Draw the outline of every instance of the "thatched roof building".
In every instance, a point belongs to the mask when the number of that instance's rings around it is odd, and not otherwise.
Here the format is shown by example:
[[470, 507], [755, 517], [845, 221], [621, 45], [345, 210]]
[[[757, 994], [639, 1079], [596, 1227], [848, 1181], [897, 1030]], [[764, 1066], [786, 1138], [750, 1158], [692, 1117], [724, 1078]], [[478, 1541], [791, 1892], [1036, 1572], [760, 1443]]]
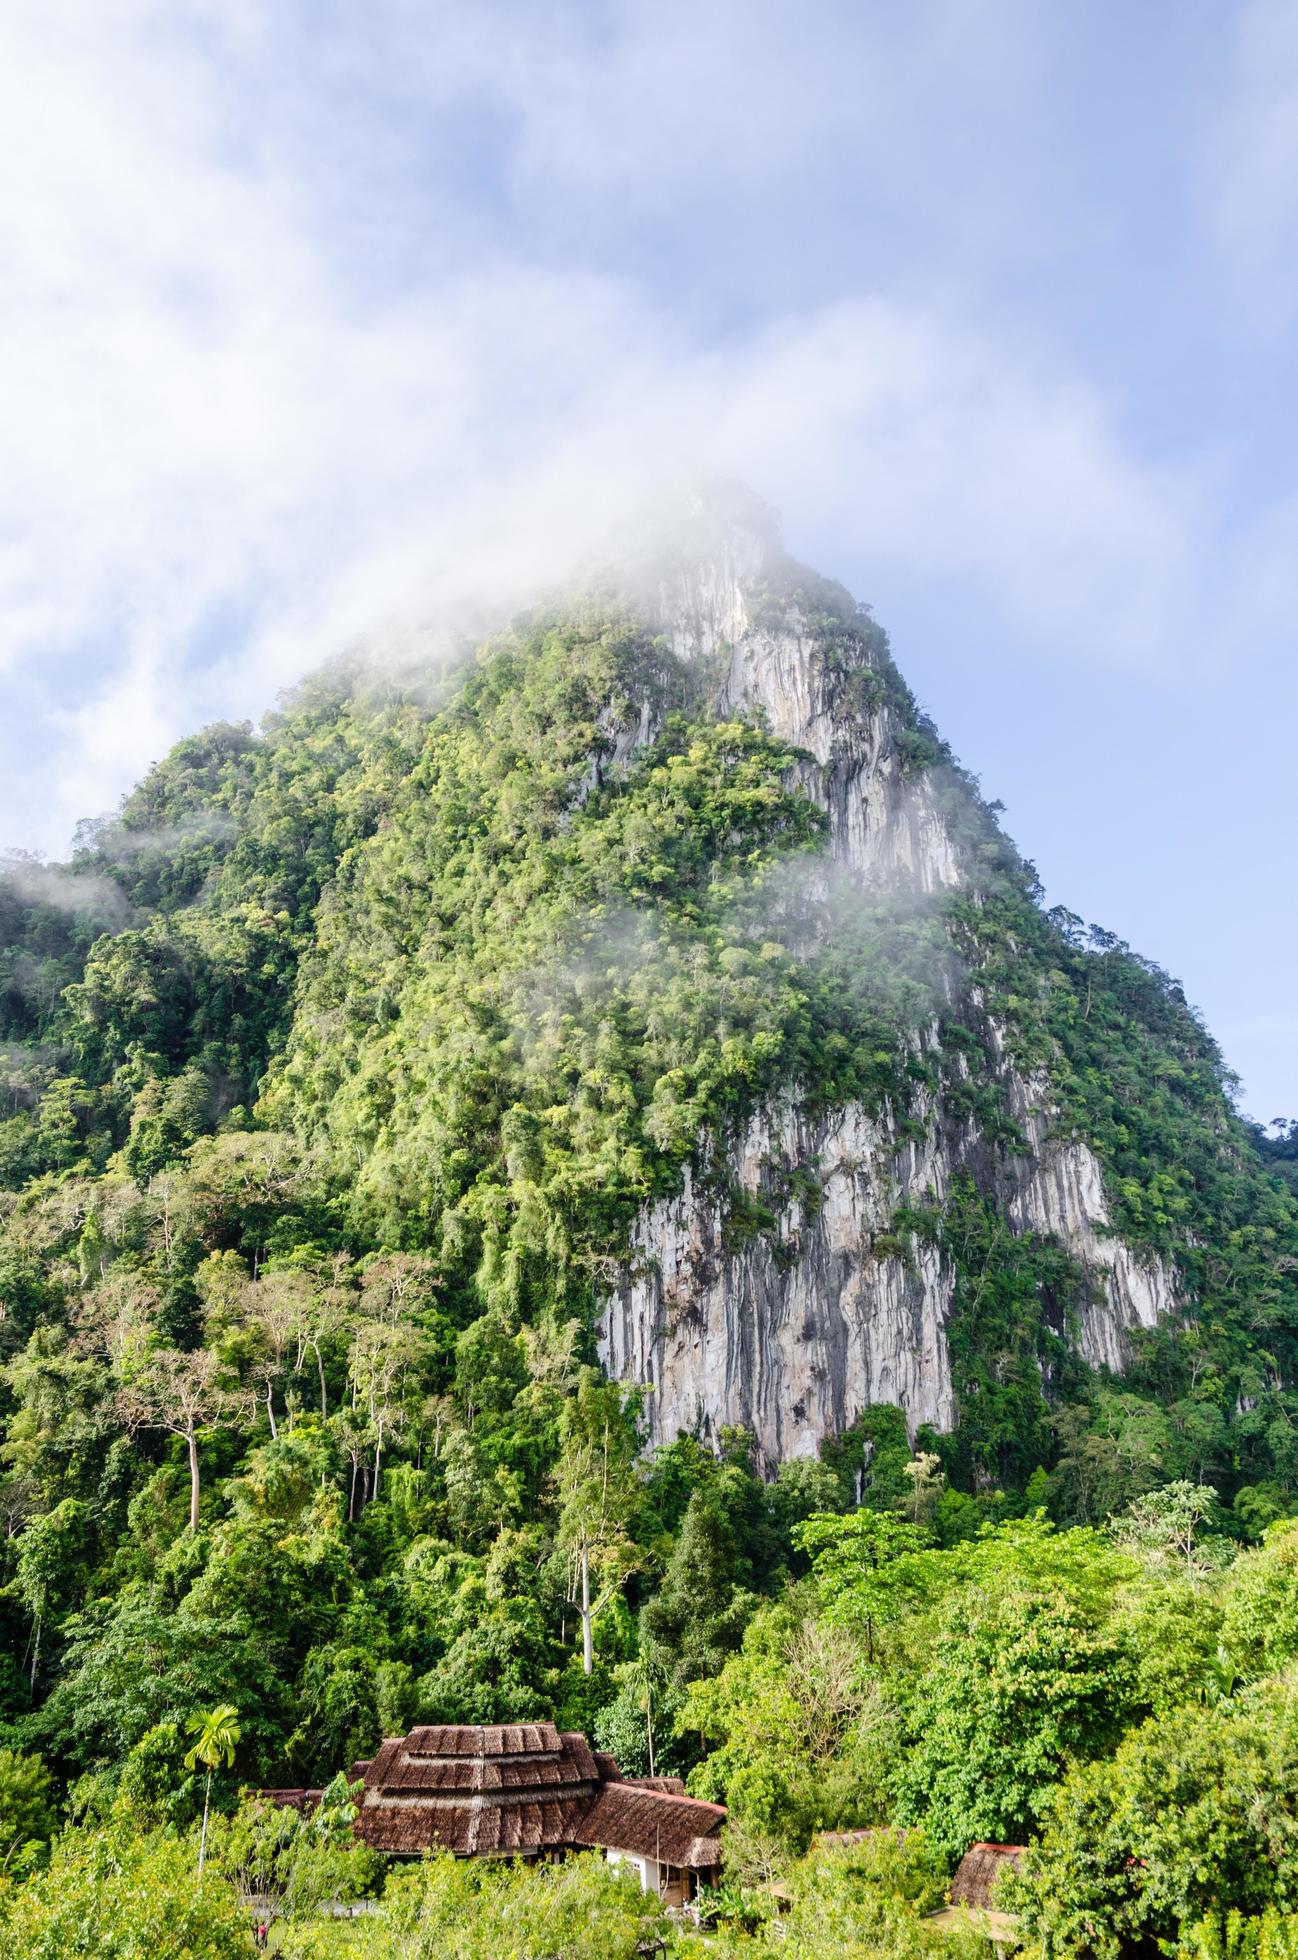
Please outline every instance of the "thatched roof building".
[[[585, 1737], [545, 1723], [421, 1726], [404, 1737], [385, 1740], [373, 1758], [353, 1765], [349, 1777], [364, 1784], [354, 1830], [375, 1851], [410, 1858], [439, 1847], [460, 1856], [553, 1856], [575, 1848], [600, 1848], [613, 1860], [634, 1864], [644, 1885], [672, 1900], [688, 1899], [697, 1883], [714, 1879], [720, 1867], [719, 1831], [726, 1814], [723, 1807], [689, 1798], [676, 1777], [624, 1778], [613, 1756], [592, 1750]], [[306, 1802], [306, 1792], [266, 1792], [277, 1802]]]
[[687, 1797], [646, 1788], [630, 1780], [604, 1784], [574, 1829], [573, 1842], [582, 1846], [601, 1848], [679, 1871], [714, 1872], [721, 1862], [718, 1834], [726, 1814], [723, 1807]]
[[357, 1834], [373, 1848], [394, 1855], [415, 1856], [439, 1846], [461, 1856], [536, 1854], [572, 1845], [574, 1829], [596, 1795], [600, 1782], [598, 1766], [584, 1736], [559, 1733], [552, 1723], [511, 1725], [416, 1727], [405, 1737], [385, 1740], [371, 1761], [354, 1765], [350, 1776], [364, 1781], [364, 1791], [356, 1826]]
[[979, 1841], [970, 1847], [959, 1864], [950, 1886], [950, 1904], [925, 1916], [928, 1923], [942, 1929], [963, 1934], [972, 1931], [991, 1944], [999, 1960], [1008, 1960], [1008, 1956], [1022, 1944], [1021, 1920], [1018, 1914], [1006, 1911], [996, 1900], [997, 1885], [1006, 1871], [1019, 1871], [1024, 1847]]
[[828, 1850], [846, 1850], [881, 1839], [889, 1838], [898, 1845], [904, 1844], [907, 1836], [907, 1828], [896, 1826], [872, 1826], [815, 1832], [811, 1838], [810, 1847], [811, 1851]]
[[971, 1846], [960, 1861], [950, 1887], [950, 1904], [989, 1910], [996, 1906], [995, 1892], [998, 1882], [1006, 1871], [1019, 1872], [1025, 1847], [987, 1842], [977, 1842]]

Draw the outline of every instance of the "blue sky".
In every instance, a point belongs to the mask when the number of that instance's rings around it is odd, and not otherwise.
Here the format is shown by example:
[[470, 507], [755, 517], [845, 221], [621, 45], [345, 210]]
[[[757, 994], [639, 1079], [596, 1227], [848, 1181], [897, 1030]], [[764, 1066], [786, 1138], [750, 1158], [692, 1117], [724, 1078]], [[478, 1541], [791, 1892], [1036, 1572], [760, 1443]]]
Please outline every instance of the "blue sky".
[[1244, 1105], [1261, 1118], [1298, 1113], [1298, 918], [1292, 874], [1298, 584], [1298, 3], [1064, 8], [1002, 1], [656, 0], [654, 6], [262, 0], [12, 0], [0, 31], [0, 843], [62, 852], [76, 818], [108, 809], [176, 735], [217, 714], [257, 714], [298, 674], [355, 637], [383, 638], [429, 612], [522, 596], [650, 483], [702, 467], [742, 474], [781, 511], [791, 548], [872, 602], [907, 676], [1060, 901], [1119, 932], [1181, 977], [1245, 1081]]

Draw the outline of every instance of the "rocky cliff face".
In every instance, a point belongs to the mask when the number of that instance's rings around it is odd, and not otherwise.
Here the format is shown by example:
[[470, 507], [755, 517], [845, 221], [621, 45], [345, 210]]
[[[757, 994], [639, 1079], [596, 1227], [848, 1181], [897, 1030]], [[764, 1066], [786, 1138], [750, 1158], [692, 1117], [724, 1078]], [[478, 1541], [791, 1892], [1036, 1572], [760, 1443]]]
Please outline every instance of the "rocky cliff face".
[[[914, 1426], [952, 1427], [956, 1413], [946, 1338], [955, 1274], [936, 1248], [916, 1239], [899, 1255], [889, 1228], [900, 1203], [945, 1198], [957, 1171], [976, 1166], [992, 1182], [1014, 1227], [1056, 1235], [1081, 1265], [1089, 1281], [1076, 1341], [1089, 1364], [1122, 1369], [1129, 1329], [1150, 1325], [1176, 1304], [1173, 1276], [1163, 1261], [1145, 1262], [1110, 1232], [1098, 1161], [1084, 1144], [1052, 1137], [1049, 1107], [1038, 1103], [1021, 1109], [1031, 1154], [988, 1153], [972, 1126], [950, 1127], [930, 1107], [924, 1143], [899, 1142], [891, 1120], [872, 1119], [856, 1104], [813, 1123], [788, 1106], [759, 1115], [729, 1154], [724, 1177], [776, 1213], [777, 1230], [735, 1245], [725, 1203], [688, 1175], [681, 1195], [652, 1207], [638, 1223], [635, 1249], [601, 1323], [601, 1358], [613, 1376], [650, 1385], [649, 1434], [655, 1443], [696, 1427], [707, 1437], [729, 1423], [751, 1427], [768, 1462], [814, 1453], [821, 1438], [843, 1430], [870, 1402], [896, 1402]], [[1010, 1093], [1027, 1093], [1011, 1076]]]
[[[872, 1116], [857, 1104], [812, 1121], [791, 1104], [761, 1112], [706, 1180], [688, 1176], [682, 1191], [641, 1216], [632, 1253], [600, 1324], [601, 1356], [611, 1375], [647, 1385], [651, 1441], [696, 1428], [711, 1437], [726, 1423], [749, 1426], [768, 1462], [814, 1453], [821, 1438], [845, 1428], [871, 1402], [896, 1402], [912, 1425], [951, 1428], [957, 1416], [946, 1337], [955, 1276], [939, 1250], [917, 1239], [901, 1252], [890, 1226], [900, 1204], [944, 1199], [958, 1171], [971, 1169], [1016, 1231], [1056, 1234], [1086, 1274], [1087, 1293], [1075, 1338], [1088, 1363], [1122, 1369], [1129, 1329], [1150, 1325], [1176, 1305], [1173, 1275], [1164, 1263], [1146, 1263], [1111, 1233], [1099, 1162], [1086, 1144], [1057, 1134], [1048, 1083], [1025, 1080], [1007, 1059], [1001, 1034], [984, 1020], [984, 1061], [1027, 1151], [987, 1146], [972, 1121], [953, 1125], [933, 1102], [910, 1112], [904, 1138], [893, 1115]], [[763, 711], [774, 733], [809, 752], [802, 785], [828, 814], [834, 856], [854, 881], [940, 894], [962, 881], [961, 847], [945, 821], [930, 779], [907, 774], [902, 717], [840, 659], [827, 659], [824, 638], [794, 603], [778, 609], [762, 603], [765, 542], [740, 530], [707, 563], [685, 568], [659, 594], [660, 619], [679, 657], [716, 673], [721, 710]], [[776, 1228], [736, 1244], [721, 1190], [728, 1186], [758, 1198], [777, 1220]], [[976, 988], [962, 1007], [978, 1019]], [[918, 1116], [924, 1141], [911, 1141]]]
[[758, 533], [739, 530], [721, 546], [714, 561], [685, 566], [659, 597], [662, 619], [676, 654], [687, 662], [720, 664], [719, 710], [763, 711], [773, 734], [809, 752], [814, 759], [802, 772], [802, 787], [829, 813], [834, 856], [866, 882], [898, 880], [926, 894], [956, 886], [961, 877], [958, 853], [939, 812], [930, 781], [907, 777], [902, 754], [902, 728], [895, 709], [887, 704], [861, 707], [854, 698], [862, 672], [826, 659], [824, 642], [796, 601], [776, 607], [769, 624], [751, 594], [760, 591], [768, 547]]

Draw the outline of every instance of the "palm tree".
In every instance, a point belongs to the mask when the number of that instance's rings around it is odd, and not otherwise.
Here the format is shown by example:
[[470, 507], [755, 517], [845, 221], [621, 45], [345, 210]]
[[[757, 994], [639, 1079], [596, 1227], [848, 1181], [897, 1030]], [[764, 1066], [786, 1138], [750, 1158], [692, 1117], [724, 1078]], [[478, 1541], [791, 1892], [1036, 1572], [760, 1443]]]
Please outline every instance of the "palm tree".
[[639, 1690], [639, 1704], [646, 1717], [648, 1772], [651, 1779], [655, 1774], [655, 1744], [653, 1722], [653, 1696], [662, 1674], [656, 1658], [647, 1647], [642, 1647], [638, 1658], [626, 1666], [626, 1676], [634, 1690]]
[[197, 1874], [201, 1878], [204, 1866], [212, 1774], [219, 1765], [232, 1766], [236, 1748], [241, 1736], [237, 1710], [233, 1705], [223, 1704], [208, 1712], [190, 1717], [186, 1724], [188, 1731], [197, 1737], [184, 1759], [185, 1768], [192, 1770], [200, 1763], [207, 1768], [205, 1795]]

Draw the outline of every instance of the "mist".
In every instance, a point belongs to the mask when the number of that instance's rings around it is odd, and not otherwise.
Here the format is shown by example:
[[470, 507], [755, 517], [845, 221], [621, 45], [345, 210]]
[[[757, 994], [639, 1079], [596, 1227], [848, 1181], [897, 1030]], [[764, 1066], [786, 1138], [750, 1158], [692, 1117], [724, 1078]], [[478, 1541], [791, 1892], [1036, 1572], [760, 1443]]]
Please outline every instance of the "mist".
[[[769, 295], [722, 335], [623, 260], [600, 212], [586, 249], [538, 228], [531, 249], [482, 209], [471, 188], [402, 173], [421, 117], [444, 115], [458, 90], [512, 118], [510, 195], [520, 216], [598, 193], [553, 111], [566, 94], [579, 117], [599, 116], [609, 190], [664, 209], [672, 167], [641, 104], [636, 71], [662, 76], [671, 115], [707, 95], [706, 52], [746, 44], [747, 100], [710, 102], [707, 197], [777, 192], [776, 157], [805, 172], [826, 136], [864, 161], [887, 133], [859, 121], [860, 89], [823, 90], [816, 133], [783, 127], [787, 71], [808, 66], [804, 40], [765, 15], [751, 42], [734, 7], [622, 30], [602, 48], [578, 19], [505, 10], [520, 38], [512, 53], [471, 18], [438, 17], [436, 72], [408, 10], [381, 4], [363, 36], [331, 9], [319, 24], [294, 10], [212, 10], [200, 38], [132, 3], [109, 12], [62, 0], [54, 12], [19, 4], [0, 35], [0, 100], [16, 166], [0, 204], [13, 305], [0, 328], [0, 407], [10, 459], [0, 516], [17, 547], [0, 562], [0, 660], [47, 739], [8, 751], [0, 839], [59, 853], [86, 809], [110, 808], [177, 735], [218, 716], [260, 715], [284, 685], [356, 641], [399, 646], [431, 619], [495, 619], [528, 602], [633, 511], [650, 486], [710, 469], [744, 479], [782, 511], [797, 536], [854, 545], [913, 573], [929, 567], [974, 580], [1021, 628], [1059, 633], [1099, 602], [1115, 657], [1141, 656], [1175, 615], [1193, 551], [1194, 477], [1180, 481], [1130, 455], [1104, 401], [1048, 360], [1020, 362], [976, 321], [870, 280], [831, 294], [818, 279]], [[882, 102], [896, 48], [825, 8], [822, 29]], [[340, 118], [327, 53], [355, 64], [360, 105]], [[361, 232], [377, 238], [423, 239], [415, 255], [375, 259]], [[246, 120], [260, 105], [278, 139], [257, 146]], [[386, 125], [376, 111], [400, 78], [400, 97]]]
[[85, 915], [101, 930], [120, 932], [134, 917], [132, 908], [118, 885], [107, 876], [44, 863], [42, 859], [26, 852], [0, 852], [0, 880], [25, 905], [46, 907], [69, 915]]
[[[0, 23], [0, 242], [8, 303], [0, 320], [0, 842], [63, 857], [78, 818], [112, 808], [176, 738], [216, 718], [259, 718], [298, 678], [358, 644], [405, 655], [444, 620], [457, 647], [547, 590], [658, 483], [713, 470], [743, 480], [780, 512], [790, 550], [873, 604], [905, 671], [959, 751], [983, 769], [1056, 895], [1183, 972], [1255, 1069], [1290, 1007], [1236, 977], [1293, 970], [1263, 839], [1281, 834], [1298, 514], [1291, 464], [1294, 161], [1282, 131], [1294, 36], [1264, 0], [1225, 9], [1188, 38], [1174, 75], [1129, 10], [1102, 8], [1082, 35], [1069, 16], [928, 0], [904, 13], [814, 0], [797, 17], [762, 0], [619, 10], [378, 0], [370, 9], [200, 0], [161, 14], [145, 0], [15, 0]], [[1128, 832], [1180, 834], [1200, 823], [1208, 883], [1231, 893], [1226, 929], [1197, 929], [1202, 870], [1186, 855], [1141, 883]], [[1273, 702], [1250, 765], [1222, 753], [1219, 733], [1250, 686]], [[1097, 153], [1089, 104], [1107, 101], [1109, 137]]]

